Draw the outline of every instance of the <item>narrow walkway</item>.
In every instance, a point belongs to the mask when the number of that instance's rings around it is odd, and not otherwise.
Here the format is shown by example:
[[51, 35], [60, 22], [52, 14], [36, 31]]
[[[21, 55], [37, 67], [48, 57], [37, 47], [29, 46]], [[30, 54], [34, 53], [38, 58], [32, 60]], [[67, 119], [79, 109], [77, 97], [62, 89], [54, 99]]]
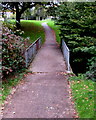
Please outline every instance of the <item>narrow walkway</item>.
[[74, 116], [74, 109], [69, 98], [69, 90], [67, 80], [67, 76], [61, 73], [65, 73], [66, 71], [66, 66], [64, 61], [63, 56], [58, 46], [55, 41], [55, 35], [53, 31], [47, 26], [48, 25], [44, 23], [42, 24], [45, 30], [46, 36], [46, 42], [38, 52], [36, 56], [29, 69], [34, 73], [32, 74], [28, 74], [25, 79], [26, 81], [27, 82], [23, 85], [20, 85], [10, 101], [6, 106], [3, 112], [4, 112], [4, 118], [73, 118]]

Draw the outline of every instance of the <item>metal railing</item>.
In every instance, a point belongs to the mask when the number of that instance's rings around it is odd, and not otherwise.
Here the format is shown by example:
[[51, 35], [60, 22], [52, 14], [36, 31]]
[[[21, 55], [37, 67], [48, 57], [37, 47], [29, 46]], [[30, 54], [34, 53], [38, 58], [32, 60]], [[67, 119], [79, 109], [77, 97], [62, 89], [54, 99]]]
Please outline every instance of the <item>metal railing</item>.
[[70, 71], [71, 71], [70, 66], [70, 61], [69, 63], [70, 59], [70, 51], [66, 44], [64, 40], [61, 40], [61, 48], [65, 61], [67, 66], [67, 70]]
[[41, 46], [42, 42], [42, 40], [40, 36], [36, 41], [29, 46], [25, 51], [25, 59], [26, 67], [28, 67], [32, 61], [38, 50]]

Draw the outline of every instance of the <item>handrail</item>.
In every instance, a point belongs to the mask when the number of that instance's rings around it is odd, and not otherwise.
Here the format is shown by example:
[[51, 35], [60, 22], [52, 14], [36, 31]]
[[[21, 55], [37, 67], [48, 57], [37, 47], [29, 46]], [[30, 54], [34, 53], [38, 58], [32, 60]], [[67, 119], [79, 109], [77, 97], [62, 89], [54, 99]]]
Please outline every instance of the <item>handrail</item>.
[[67, 66], [67, 70], [70, 71], [71, 71], [70, 66], [70, 61], [69, 63], [70, 59], [70, 51], [66, 44], [64, 40], [61, 40], [61, 48], [65, 61]]
[[41, 47], [42, 41], [41, 37], [40, 36], [36, 41], [29, 46], [25, 51], [25, 59], [26, 67], [28, 67], [36, 54], [39, 48]]

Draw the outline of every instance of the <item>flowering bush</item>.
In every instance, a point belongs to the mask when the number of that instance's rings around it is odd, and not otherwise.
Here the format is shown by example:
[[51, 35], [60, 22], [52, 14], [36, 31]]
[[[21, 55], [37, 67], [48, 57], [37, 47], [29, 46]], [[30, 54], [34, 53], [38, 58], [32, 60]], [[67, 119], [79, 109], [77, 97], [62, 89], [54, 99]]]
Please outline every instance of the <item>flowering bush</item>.
[[15, 35], [13, 31], [10, 29], [7, 28], [9, 27], [2, 26], [2, 62], [3, 60], [2, 65], [2, 71], [3, 77], [7, 77], [5, 76], [8, 75], [13, 72], [17, 71], [25, 67], [24, 56], [24, 51], [27, 46], [27, 44], [26, 44], [28, 40], [29, 39], [25, 39], [19, 36]]

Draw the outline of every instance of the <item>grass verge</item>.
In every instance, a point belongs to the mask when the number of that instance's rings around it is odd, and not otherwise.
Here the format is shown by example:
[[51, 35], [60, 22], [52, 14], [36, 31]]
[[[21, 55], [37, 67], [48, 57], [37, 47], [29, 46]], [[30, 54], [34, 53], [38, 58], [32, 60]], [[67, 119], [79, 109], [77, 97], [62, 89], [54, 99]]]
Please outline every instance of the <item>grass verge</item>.
[[77, 75], [79, 76], [74, 76], [69, 78], [70, 84], [71, 86], [73, 99], [75, 103], [76, 107], [78, 113], [80, 118], [94, 118], [95, 112], [95, 105], [94, 107], [95, 101], [94, 101], [95, 99], [95, 94], [94, 90], [95, 92], [94, 88], [95, 82], [91, 81], [93, 80], [88, 80], [83, 76], [85, 75]]
[[[18, 73], [14, 73], [14, 75], [10, 76], [9, 75], [9, 79], [8, 77], [6, 81], [6, 79], [3, 80], [2, 85], [2, 100], [0, 104], [3, 104], [7, 97], [11, 92], [12, 88], [16, 88], [15, 87], [20, 81], [20, 79], [21, 81], [26, 73], [26, 70], [25, 69], [23, 70]], [[0, 90], [0, 92], [1, 92], [1, 91]]]

